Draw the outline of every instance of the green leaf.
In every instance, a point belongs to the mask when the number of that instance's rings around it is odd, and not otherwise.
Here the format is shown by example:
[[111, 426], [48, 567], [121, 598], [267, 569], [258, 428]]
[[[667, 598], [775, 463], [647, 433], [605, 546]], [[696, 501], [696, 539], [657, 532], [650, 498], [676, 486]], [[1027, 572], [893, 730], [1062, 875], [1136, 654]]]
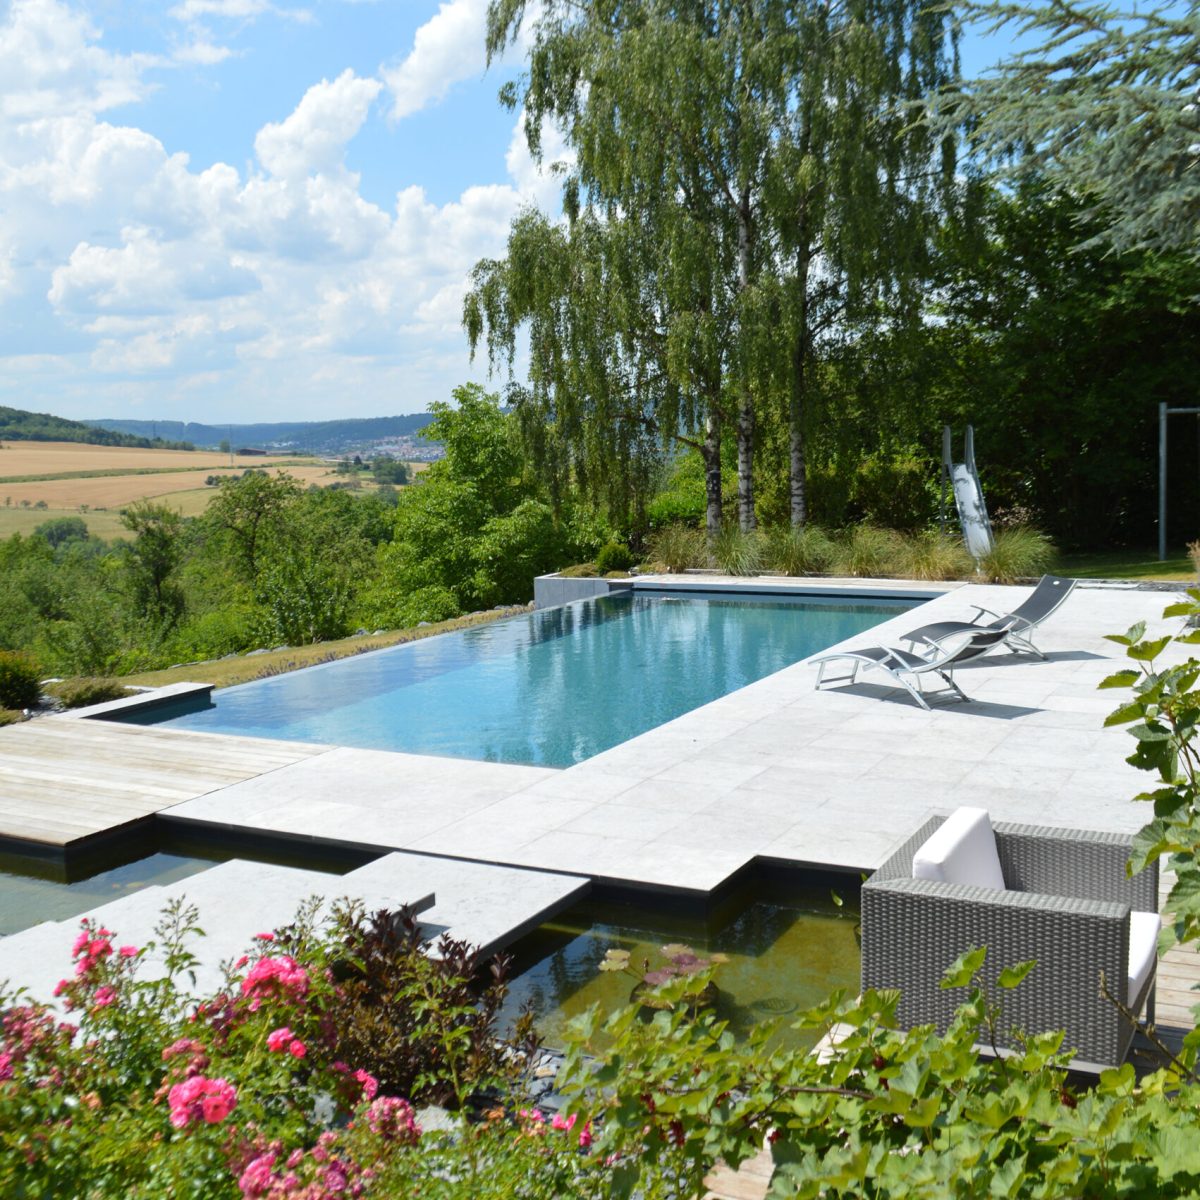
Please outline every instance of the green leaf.
[[1104, 721], [1104, 726], [1109, 727], [1134, 721], [1143, 716], [1144, 705], [1140, 702], [1134, 701], [1119, 707], [1106, 717]]
[[999, 974], [997, 982], [1001, 988], [1012, 989], [1018, 986], [1028, 975], [1036, 965], [1037, 960], [1027, 960], [1010, 967], [1003, 968]]
[[1148, 723], [1141, 723], [1130, 728], [1128, 732], [1140, 742], [1164, 742], [1170, 740], [1171, 734], [1169, 730], [1160, 725]]
[[1151, 661], [1159, 655], [1162, 651], [1173, 639], [1169, 636], [1165, 636], [1151, 641], [1141, 642], [1128, 648], [1127, 656], [1138, 661]]
[[1184, 601], [1171, 604], [1164, 609], [1162, 615], [1165, 618], [1181, 616], [1191, 616], [1196, 610], [1195, 604], [1190, 601]]
[[1097, 685], [1098, 689], [1125, 687], [1133, 686], [1142, 678], [1141, 673], [1133, 669], [1124, 669], [1108, 676]]
[[986, 956], [986, 946], [967, 950], [954, 961], [946, 970], [940, 982], [940, 988], [945, 989], [969, 986], [972, 980], [984, 963]]

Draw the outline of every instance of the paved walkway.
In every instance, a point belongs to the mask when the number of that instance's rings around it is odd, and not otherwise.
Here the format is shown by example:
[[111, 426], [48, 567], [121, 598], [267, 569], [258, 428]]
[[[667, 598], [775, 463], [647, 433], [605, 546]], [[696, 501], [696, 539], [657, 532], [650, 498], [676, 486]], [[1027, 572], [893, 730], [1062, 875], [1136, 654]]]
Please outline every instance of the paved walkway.
[[[172, 807], [168, 819], [221, 825], [587, 875], [597, 879], [704, 894], [759, 857], [856, 871], [873, 869], [927, 814], [966, 802], [986, 806], [997, 819], [1130, 831], [1140, 828], [1150, 811], [1130, 801], [1148, 780], [1123, 762], [1132, 745], [1124, 731], [1103, 729], [1103, 719], [1121, 697], [1095, 688], [1122, 661], [1120, 649], [1103, 638], [1143, 618], [1153, 627], [1171, 628], [1157, 619], [1169, 595], [1081, 586], [1043, 628], [1038, 639], [1051, 660], [1041, 663], [1005, 654], [989, 657], [957, 674], [972, 702], [923, 712], [904, 693], [870, 682], [834, 691], [814, 692], [815, 667], [800, 663], [562, 772], [347, 749], [334, 750]], [[970, 586], [954, 590], [851, 641], [892, 643], [917, 623], [968, 615], [974, 602], [1003, 611], [1021, 601], [1027, 589]]]

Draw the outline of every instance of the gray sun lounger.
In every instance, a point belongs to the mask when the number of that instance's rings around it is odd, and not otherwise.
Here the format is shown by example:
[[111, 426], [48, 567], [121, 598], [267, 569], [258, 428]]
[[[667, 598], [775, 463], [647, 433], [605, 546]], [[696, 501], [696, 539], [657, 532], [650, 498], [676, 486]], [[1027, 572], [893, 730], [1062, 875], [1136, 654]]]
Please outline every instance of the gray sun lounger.
[[[1023, 603], [1007, 614], [999, 614], [976, 604], [977, 616], [968, 622], [946, 621], [934, 623], [918, 628], [903, 636], [901, 640], [914, 646], [920, 644], [935, 647], [946, 638], [974, 629], [1001, 631], [1004, 635], [1001, 640], [1013, 653], [1028, 652], [1045, 662], [1046, 657], [1032, 642], [1032, 632], [1064, 603], [1078, 581], [1045, 574]], [[995, 618], [985, 624], [980, 623], [986, 615]]]
[[[922, 689], [922, 678], [929, 674], [937, 675], [948, 686], [930, 695], [951, 694], [951, 698], [968, 703], [969, 699], [954, 681], [952, 674], [954, 667], [979, 657], [1004, 640], [1005, 631], [966, 626], [962, 642], [944, 647], [939, 643], [935, 645], [932, 653], [926, 656], [901, 649], [878, 646], [849, 649], [820, 656], [811, 661], [821, 664], [815, 688], [841, 683], [854, 683], [861, 669], [876, 669], [886, 672], [898, 686], [905, 688], [922, 707], [929, 711], [930, 706]], [[849, 674], [826, 678], [825, 671], [828, 663], [845, 659], [853, 665]]]

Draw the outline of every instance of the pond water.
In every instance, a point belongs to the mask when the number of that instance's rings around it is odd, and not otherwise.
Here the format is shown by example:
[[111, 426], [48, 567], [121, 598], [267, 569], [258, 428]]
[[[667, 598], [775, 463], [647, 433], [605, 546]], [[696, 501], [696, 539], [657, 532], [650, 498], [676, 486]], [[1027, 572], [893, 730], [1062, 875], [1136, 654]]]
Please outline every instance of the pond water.
[[[841, 986], [857, 992], [859, 985], [858, 911], [848, 903], [843, 907], [815, 896], [787, 902], [756, 900], [716, 923], [625, 907], [587, 905], [571, 910], [545, 925], [514, 948], [519, 973], [512, 984], [503, 1015], [508, 1023], [527, 1005], [536, 1013], [538, 1029], [548, 1047], [562, 1047], [568, 1021], [595, 1003], [605, 1012], [627, 1004], [647, 959], [652, 970], [663, 963], [662, 945], [684, 944], [700, 955], [723, 952], [730, 960], [716, 969], [716, 1011], [739, 1041], [765, 1021], [788, 1022]], [[608, 949], [628, 950], [633, 973], [599, 971]], [[815, 1038], [784, 1028], [777, 1034], [780, 1045], [811, 1045]]]

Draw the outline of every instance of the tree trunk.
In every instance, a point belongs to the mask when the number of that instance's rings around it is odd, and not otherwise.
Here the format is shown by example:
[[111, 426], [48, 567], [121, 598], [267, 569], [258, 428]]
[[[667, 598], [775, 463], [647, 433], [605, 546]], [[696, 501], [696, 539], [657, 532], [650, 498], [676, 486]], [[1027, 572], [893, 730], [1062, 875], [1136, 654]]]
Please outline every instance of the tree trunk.
[[743, 532], [752, 532], [756, 527], [753, 481], [754, 410], [751, 391], [747, 386], [739, 399], [736, 430], [737, 436], [738, 500], [739, 526]]
[[714, 539], [720, 531], [722, 520], [721, 431], [719, 415], [715, 412], [706, 421], [702, 455], [705, 467], [706, 503], [706, 532], [709, 539]]
[[[753, 392], [749, 381], [747, 368], [744, 362], [742, 368], [743, 377], [739, 396], [736, 429], [737, 443], [738, 505], [739, 527], [744, 532], [752, 532], [757, 524], [754, 504], [753, 459], [755, 423]], [[750, 189], [743, 189], [737, 211], [738, 225], [738, 279], [739, 291], [744, 294], [750, 287], [751, 228]]]
[[811, 261], [808, 247], [804, 245], [797, 256], [797, 285], [799, 289], [798, 308], [792, 359], [791, 393], [789, 407], [789, 452], [790, 522], [792, 527], [798, 529], [805, 525], [807, 518], [807, 491], [805, 447], [803, 429], [810, 349], [808, 277]]

